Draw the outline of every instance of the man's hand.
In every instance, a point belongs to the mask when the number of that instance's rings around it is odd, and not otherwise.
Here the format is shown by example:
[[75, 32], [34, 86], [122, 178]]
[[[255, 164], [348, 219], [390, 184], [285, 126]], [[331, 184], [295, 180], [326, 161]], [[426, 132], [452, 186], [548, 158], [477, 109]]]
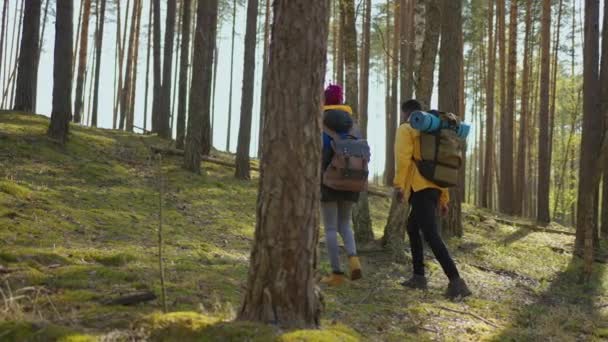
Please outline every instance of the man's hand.
[[402, 189], [400, 188], [394, 188], [394, 194], [399, 202], [402, 203], [404, 202], [404, 193]]
[[440, 204], [439, 207], [440, 215], [443, 217], [447, 216], [449, 211], [449, 207], [448, 204]]

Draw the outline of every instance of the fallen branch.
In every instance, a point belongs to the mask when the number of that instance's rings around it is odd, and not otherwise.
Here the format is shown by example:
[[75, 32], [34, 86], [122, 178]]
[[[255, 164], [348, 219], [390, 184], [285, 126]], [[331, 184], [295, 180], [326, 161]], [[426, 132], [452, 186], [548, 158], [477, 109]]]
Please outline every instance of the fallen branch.
[[141, 293], [137, 293], [124, 296], [102, 302], [107, 305], [119, 305], [128, 306], [150, 301], [154, 300], [158, 297], [152, 292], [145, 292]]
[[[180, 156], [184, 156], [184, 150], [172, 148], [153, 146], [149, 146], [153, 153], [159, 153], [167, 155]], [[201, 156], [202, 161], [208, 162], [214, 164], [234, 168], [236, 167], [235, 163], [222, 160], [208, 156]], [[259, 171], [259, 167], [252, 165], [249, 167], [254, 171]]]
[[474, 313], [473, 313], [466, 311], [462, 311], [445, 307], [441, 306], [438, 306], [439, 309], [443, 309], [443, 310], [452, 312], [460, 314], [468, 315], [477, 319], [495, 328], [499, 328], [497, 325], [490, 321]]
[[486, 219], [492, 219], [498, 223], [514, 226], [521, 228], [540, 232], [549, 233], [562, 234], [572, 236], [577, 235], [573, 232], [549, 228], [539, 227], [533, 224], [513, 221], [508, 220], [497, 217], [490, 217], [480, 216]]

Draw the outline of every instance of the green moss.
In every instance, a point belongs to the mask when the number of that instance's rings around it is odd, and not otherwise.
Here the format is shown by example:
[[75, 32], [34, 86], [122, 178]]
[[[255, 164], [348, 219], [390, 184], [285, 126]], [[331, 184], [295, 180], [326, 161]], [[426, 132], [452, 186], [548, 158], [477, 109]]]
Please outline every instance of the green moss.
[[281, 335], [278, 339], [279, 342], [330, 342], [334, 341], [351, 342], [361, 341], [361, 337], [357, 333], [342, 325], [331, 325], [331, 326], [318, 330], [297, 330]]
[[96, 255], [92, 258], [99, 263], [106, 266], [123, 266], [137, 259], [135, 256], [129, 253], [119, 253], [114, 254], [110, 254]]
[[10, 341], [18, 342], [22, 341], [41, 342], [51, 341], [64, 342], [89, 342], [98, 341], [95, 337], [89, 335], [81, 334], [67, 328], [43, 323], [21, 322], [12, 322], [0, 322], [0, 340], [9, 342]]
[[30, 199], [31, 195], [31, 191], [25, 187], [14, 182], [7, 180], [0, 180], [0, 192], [6, 193], [19, 199]]

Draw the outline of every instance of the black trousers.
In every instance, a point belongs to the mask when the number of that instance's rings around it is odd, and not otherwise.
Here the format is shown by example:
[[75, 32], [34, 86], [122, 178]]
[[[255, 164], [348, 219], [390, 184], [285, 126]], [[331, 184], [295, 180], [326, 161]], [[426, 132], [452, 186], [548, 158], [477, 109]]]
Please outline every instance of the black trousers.
[[437, 211], [440, 194], [440, 190], [428, 188], [417, 192], [412, 192], [410, 199], [411, 209], [407, 226], [407, 230], [410, 241], [413, 263], [414, 274], [424, 276], [425, 272], [424, 267], [423, 243], [420, 234], [421, 231], [424, 237], [448, 278], [452, 280], [459, 278], [459, 273], [455, 264], [439, 232]]

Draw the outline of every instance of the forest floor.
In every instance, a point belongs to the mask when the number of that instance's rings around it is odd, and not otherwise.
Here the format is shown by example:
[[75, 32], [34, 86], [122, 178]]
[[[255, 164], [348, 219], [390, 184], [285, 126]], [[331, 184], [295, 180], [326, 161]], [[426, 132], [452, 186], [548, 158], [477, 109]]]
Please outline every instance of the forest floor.
[[[572, 257], [573, 238], [571, 229], [553, 224], [551, 232], [500, 223], [507, 219], [466, 205], [464, 215], [465, 237], [448, 241], [462, 274], [475, 294], [463, 301], [453, 302], [442, 297], [447, 281], [431, 255], [426, 255], [431, 277], [429, 292], [407, 290], [397, 284], [411, 274], [411, 264], [399, 265], [377, 245], [360, 246], [365, 278], [340, 288], [324, 288], [323, 331], [282, 332], [266, 326], [232, 322], [243, 294], [254, 227], [257, 177], [252, 181], [235, 181], [232, 168], [204, 162], [205, 174], [201, 176], [182, 171], [180, 157], [166, 157], [161, 165], [165, 179], [164, 219], [167, 297], [170, 314], [163, 316], [159, 298], [129, 307], [112, 303], [112, 299], [148, 291], [160, 294], [157, 247], [159, 162], [151, 157], [148, 146], [168, 145], [159, 138], [73, 126], [69, 144], [62, 148], [45, 136], [48, 120], [41, 116], [0, 113], [0, 341], [157, 340], [171, 341], [204, 340], [296, 341], [513, 340], [608, 340], [608, 271], [606, 263], [597, 263], [591, 284], [580, 286], [580, 260]], [[389, 199], [372, 196], [370, 200], [376, 237], [380, 238], [389, 208]], [[329, 270], [322, 245], [321, 271]]]

